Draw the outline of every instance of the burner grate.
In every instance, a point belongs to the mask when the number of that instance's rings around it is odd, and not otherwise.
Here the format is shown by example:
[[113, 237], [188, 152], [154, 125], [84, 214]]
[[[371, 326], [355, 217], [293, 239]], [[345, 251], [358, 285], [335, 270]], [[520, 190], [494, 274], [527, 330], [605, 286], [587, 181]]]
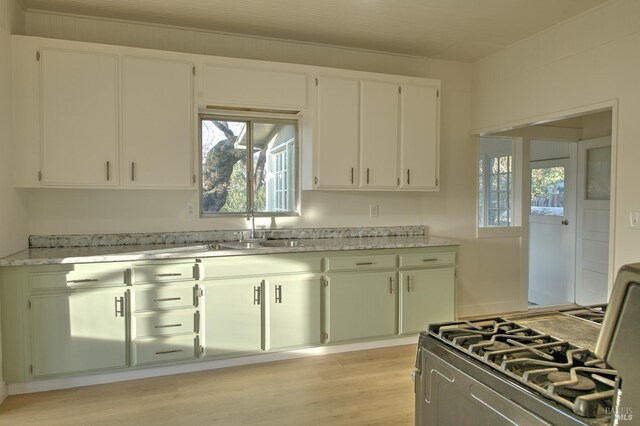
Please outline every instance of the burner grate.
[[610, 413], [616, 390], [617, 371], [607, 368], [606, 364], [589, 350], [502, 318], [491, 318], [485, 320], [456, 322], [443, 324], [431, 324], [428, 331], [431, 335], [534, 390], [541, 395], [566, 407], [577, 415], [591, 418], [604, 416]]

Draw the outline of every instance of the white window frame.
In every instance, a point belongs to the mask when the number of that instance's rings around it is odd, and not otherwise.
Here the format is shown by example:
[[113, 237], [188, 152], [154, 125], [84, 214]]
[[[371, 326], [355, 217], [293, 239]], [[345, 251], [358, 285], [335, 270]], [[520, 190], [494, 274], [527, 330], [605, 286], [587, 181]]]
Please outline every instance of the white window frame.
[[[203, 166], [202, 143], [202, 121], [209, 120], [222, 120], [246, 122], [250, 127], [255, 122], [280, 122], [295, 125], [295, 137], [282, 144], [294, 145], [294, 156], [292, 160], [295, 165], [294, 173], [289, 173], [290, 184], [295, 194], [291, 211], [255, 211], [254, 216], [259, 217], [285, 217], [300, 216], [301, 206], [301, 165], [300, 161], [301, 139], [301, 125], [299, 116], [295, 116], [272, 113], [261, 114], [250, 112], [240, 115], [234, 112], [223, 110], [213, 109], [200, 111], [198, 124], [199, 146], [198, 154], [199, 158], [199, 167], [201, 171]], [[250, 207], [248, 207], [247, 212], [203, 212], [201, 203], [202, 197], [202, 176], [199, 180], [199, 194], [198, 201], [200, 218], [236, 217], [248, 216]], [[249, 185], [247, 189], [247, 205], [250, 205], [254, 195]], [[253, 169], [252, 158], [248, 156], [247, 170]], [[253, 142], [250, 138], [248, 150], [252, 150]], [[268, 160], [264, 170], [268, 167]]]
[[[477, 157], [476, 168], [477, 172], [476, 191], [477, 195], [476, 202], [476, 234], [478, 238], [489, 237], [516, 237], [521, 235], [522, 215], [522, 149], [523, 143], [522, 138], [491, 136], [487, 137], [479, 137], [477, 143]], [[480, 159], [483, 159], [485, 172], [488, 166], [488, 159], [511, 155], [511, 185], [510, 189], [511, 221], [510, 225], [498, 226], [484, 226], [480, 220], [480, 197], [482, 197], [484, 209], [483, 213], [485, 218], [488, 211], [488, 174], [484, 174], [483, 193], [480, 193]], [[496, 141], [493, 147], [488, 147], [480, 141], [484, 139]]]

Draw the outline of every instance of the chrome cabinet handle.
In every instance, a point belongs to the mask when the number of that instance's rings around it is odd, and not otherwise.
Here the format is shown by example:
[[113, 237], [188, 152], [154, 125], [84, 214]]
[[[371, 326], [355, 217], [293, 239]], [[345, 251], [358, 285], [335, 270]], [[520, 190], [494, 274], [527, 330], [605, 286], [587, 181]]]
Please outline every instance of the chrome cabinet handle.
[[393, 294], [393, 278], [391, 277], [389, 277], [389, 288], [390, 294]]
[[351, 184], [355, 183], [354, 182], [354, 169], [352, 166], [351, 171]]
[[133, 161], [131, 164], [131, 181], [134, 181], [135, 179], [135, 164]]
[[179, 353], [184, 351], [181, 349], [178, 349], [174, 350], [168, 350], [155, 352], [156, 355], [162, 355], [164, 354]]
[[173, 301], [181, 300], [181, 297], [172, 297], [168, 298], [159, 298], [153, 299], [154, 302], [158, 302]]
[[280, 285], [276, 285], [275, 288], [275, 303], [277, 303], [281, 304], [282, 302], [282, 286]]
[[410, 169], [407, 169], [407, 184], [410, 185]]
[[407, 279], [407, 292], [411, 292], [411, 278], [408, 274]]
[[178, 276], [182, 276], [182, 273], [160, 273], [158, 274], [154, 274], [154, 277], [169, 277]]
[[157, 325], [153, 328], [159, 329], [163, 328], [180, 327], [183, 325], [181, 324], [177, 323], [179, 324], [173, 324], [161, 325]]
[[368, 167], [366, 170], [366, 183], [369, 184], [370, 178], [370, 170]]
[[438, 258], [426, 258], [428, 259], [424, 259], [421, 261], [426, 262], [431, 262], [438, 261]]
[[261, 287], [259, 286], [254, 286], [253, 293], [253, 304], [256, 305], [260, 305], [261, 303]]
[[84, 283], [93, 282], [97, 282], [100, 280], [98, 279], [80, 279], [76, 280], [68, 280], [67, 283]]
[[109, 181], [110, 179], [110, 163], [108, 160], [106, 163], [106, 180]]
[[359, 262], [355, 263], [356, 266], [373, 265], [374, 265], [374, 262]]
[[124, 297], [122, 296], [120, 297], [116, 297], [115, 300], [115, 316], [118, 317], [124, 317], [125, 315], [125, 308]]

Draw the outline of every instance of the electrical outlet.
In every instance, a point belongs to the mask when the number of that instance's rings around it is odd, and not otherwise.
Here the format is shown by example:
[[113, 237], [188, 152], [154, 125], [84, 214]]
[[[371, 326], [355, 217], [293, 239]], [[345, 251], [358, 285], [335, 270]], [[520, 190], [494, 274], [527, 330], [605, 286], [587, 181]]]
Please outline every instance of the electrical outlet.
[[186, 205], [186, 212], [188, 217], [194, 217], [195, 213], [195, 207], [193, 203], [191, 202], [187, 202]]
[[630, 224], [631, 228], [640, 230], [640, 212], [636, 211], [632, 211], [631, 213], [630, 211]]
[[370, 204], [370, 213], [369, 211], [370, 217], [377, 217], [378, 215], [378, 205], [376, 204]]

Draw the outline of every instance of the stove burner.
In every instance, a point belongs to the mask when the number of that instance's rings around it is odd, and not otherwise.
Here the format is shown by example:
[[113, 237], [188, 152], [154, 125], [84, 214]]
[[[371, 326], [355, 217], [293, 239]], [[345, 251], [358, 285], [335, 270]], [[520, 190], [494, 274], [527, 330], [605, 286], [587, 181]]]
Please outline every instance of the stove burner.
[[428, 332], [431, 336], [461, 351], [496, 370], [536, 391], [541, 395], [562, 405], [578, 416], [590, 418], [606, 417], [610, 414], [617, 386], [618, 372], [611, 369], [589, 349], [583, 348], [515, 322], [498, 317], [494, 317], [472, 321], [463, 321], [439, 324], [430, 324]]
[[[594, 381], [582, 375], [576, 375], [574, 380], [570, 372], [554, 372], [547, 376], [548, 380], [554, 385], [558, 387], [554, 390], [560, 395], [573, 398], [595, 389], [596, 385]], [[561, 383], [566, 383], [568, 384], [561, 385]]]

